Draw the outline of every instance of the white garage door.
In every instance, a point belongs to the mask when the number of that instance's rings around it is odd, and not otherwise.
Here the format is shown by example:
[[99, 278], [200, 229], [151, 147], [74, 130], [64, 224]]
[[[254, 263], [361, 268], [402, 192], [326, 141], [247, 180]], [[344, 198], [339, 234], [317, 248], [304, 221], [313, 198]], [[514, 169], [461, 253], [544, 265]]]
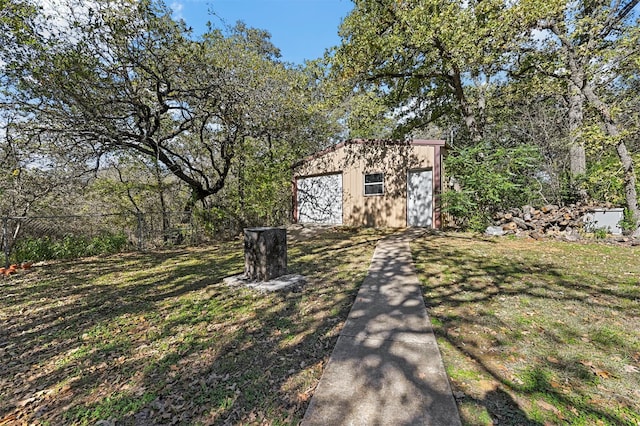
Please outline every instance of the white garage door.
[[298, 222], [303, 223], [336, 224], [342, 224], [342, 216], [343, 212], [342, 201], [342, 174], [327, 175], [303, 178], [298, 179], [297, 186]]
[[408, 173], [407, 188], [407, 226], [432, 227], [432, 194], [433, 186], [431, 169], [424, 171], [412, 171]]

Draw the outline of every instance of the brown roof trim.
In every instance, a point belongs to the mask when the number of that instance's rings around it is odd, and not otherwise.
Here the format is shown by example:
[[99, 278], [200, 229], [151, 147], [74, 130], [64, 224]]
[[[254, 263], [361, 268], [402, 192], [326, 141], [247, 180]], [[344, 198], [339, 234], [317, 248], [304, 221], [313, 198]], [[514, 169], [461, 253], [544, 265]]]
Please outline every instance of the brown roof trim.
[[411, 140], [410, 143], [411, 145], [424, 146], [441, 146], [439, 147], [445, 146], [445, 140], [434, 140], [414, 139], [416, 140]]
[[445, 140], [439, 140], [416, 139], [408, 140], [396, 140], [374, 139], [351, 139], [341, 142], [328, 148], [306, 157], [292, 165], [292, 168], [296, 168], [307, 162], [321, 157], [327, 154], [338, 150], [348, 145], [357, 144], [369, 144], [373, 145], [377, 144], [386, 145], [397, 145], [420, 146], [428, 146], [441, 147], [445, 146]]

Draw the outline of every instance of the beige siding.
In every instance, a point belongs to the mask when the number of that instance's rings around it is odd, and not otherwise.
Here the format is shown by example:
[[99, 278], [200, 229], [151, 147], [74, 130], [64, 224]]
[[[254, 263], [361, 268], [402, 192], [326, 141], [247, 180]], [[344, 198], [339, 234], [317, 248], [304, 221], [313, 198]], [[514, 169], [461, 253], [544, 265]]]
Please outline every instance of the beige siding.
[[[380, 227], [406, 227], [406, 206], [407, 172], [411, 170], [432, 169], [434, 165], [434, 146], [421, 145], [372, 143], [353, 143], [346, 144], [338, 148], [307, 160], [295, 172], [296, 177], [319, 175], [339, 172], [343, 172], [343, 224], [348, 225], [362, 225]], [[364, 196], [364, 174], [384, 172], [384, 194]]]

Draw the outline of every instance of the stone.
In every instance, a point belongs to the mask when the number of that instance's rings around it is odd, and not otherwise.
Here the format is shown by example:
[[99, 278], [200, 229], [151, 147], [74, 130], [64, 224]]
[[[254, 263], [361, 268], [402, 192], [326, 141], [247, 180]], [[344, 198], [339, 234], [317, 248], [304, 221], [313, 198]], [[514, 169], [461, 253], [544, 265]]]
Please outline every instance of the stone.
[[248, 228], [244, 230], [245, 277], [250, 280], [263, 281], [271, 280], [287, 273], [287, 245], [286, 230], [282, 228], [258, 227], [260, 228]]
[[286, 290], [296, 292], [300, 290], [305, 285], [307, 281], [304, 276], [297, 274], [293, 274], [283, 275], [273, 279], [265, 281], [255, 281], [248, 278], [243, 274], [228, 277], [223, 279], [224, 283], [229, 286], [244, 286], [262, 292], [270, 292]]
[[578, 231], [575, 230], [568, 226], [565, 230], [565, 240], [570, 242], [574, 242], [578, 241], [582, 238], [581, 237]]
[[488, 226], [485, 231], [485, 235], [492, 236], [501, 236], [505, 234], [505, 233], [502, 228], [503, 227], [497, 226]]

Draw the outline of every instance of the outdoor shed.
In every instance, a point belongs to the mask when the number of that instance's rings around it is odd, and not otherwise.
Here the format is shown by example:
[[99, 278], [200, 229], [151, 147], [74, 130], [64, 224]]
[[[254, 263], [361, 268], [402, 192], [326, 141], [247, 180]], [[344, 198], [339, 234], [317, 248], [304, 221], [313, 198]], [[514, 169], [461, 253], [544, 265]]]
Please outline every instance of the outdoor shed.
[[415, 140], [405, 141], [371, 140], [348, 140], [307, 158], [294, 167], [294, 221], [300, 223], [339, 224], [352, 226], [397, 227], [414, 226], [440, 228], [439, 196], [441, 191], [441, 158], [444, 145], [444, 140]]

